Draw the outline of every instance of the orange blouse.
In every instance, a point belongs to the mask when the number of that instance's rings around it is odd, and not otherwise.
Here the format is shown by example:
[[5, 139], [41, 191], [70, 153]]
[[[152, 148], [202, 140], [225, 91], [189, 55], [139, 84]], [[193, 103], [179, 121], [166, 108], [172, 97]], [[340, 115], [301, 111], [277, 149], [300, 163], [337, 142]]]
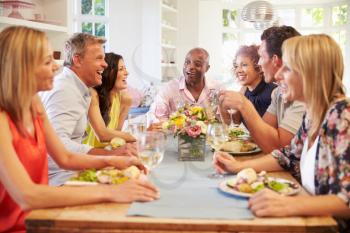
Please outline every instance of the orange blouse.
[[[9, 125], [12, 135], [12, 140], [13, 146], [21, 163], [34, 183], [39, 184], [48, 184], [48, 170], [47, 153], [42, 119], [38, 113], [33, 119], [33, 122], [35, 130], [35, 137], [28, 134], [24, 136], [20, 134], [11, 118], [8, 116]], [[28, 212], [23, 211], [11, 197], [1, 182], [0, 183], [0, 232], [25, 232], [24, 220]]]

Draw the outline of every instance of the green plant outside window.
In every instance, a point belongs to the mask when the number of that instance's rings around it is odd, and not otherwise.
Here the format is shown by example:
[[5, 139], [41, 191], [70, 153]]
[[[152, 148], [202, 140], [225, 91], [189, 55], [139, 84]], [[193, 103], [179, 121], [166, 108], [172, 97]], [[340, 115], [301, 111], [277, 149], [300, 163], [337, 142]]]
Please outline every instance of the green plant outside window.
[[346, 24], [348, 15], [347, 17], [348, 6], [346, 4], [342, 5], [336, 6], [332, 8], [332, 25], [335, 26], [341, 26]]
[[238, 11], [235, 9], [231, 10], [227, 9], [223, 9], [222, 15], [223, 27], [229, 27], [236, 28], [237, 26], [237, 17]]
[[84, 15], [93, 15], [104, 16], [105, 14], [105, 0], [81, 0], [81, 14]]
[[324, 20], [324, 8], [306, 8], [302, 9], [302, 19], [305, 24], [304, 26], [314, 27], [318, 27], [323, 26]]

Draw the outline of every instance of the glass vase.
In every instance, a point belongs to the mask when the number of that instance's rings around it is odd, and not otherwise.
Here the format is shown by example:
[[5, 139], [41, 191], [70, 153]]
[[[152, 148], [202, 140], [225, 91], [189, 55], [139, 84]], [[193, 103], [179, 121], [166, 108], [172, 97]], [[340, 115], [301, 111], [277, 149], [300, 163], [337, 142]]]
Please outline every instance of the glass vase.
[[206, 140], [204, 135], [200, 135], [199, 137], [195, 138], [193, 138], [187, 135], [178, 135], [178, 149], [179, 155], [178, 159], [181, 161], [204, 161], [205, 157], [205, 146]]

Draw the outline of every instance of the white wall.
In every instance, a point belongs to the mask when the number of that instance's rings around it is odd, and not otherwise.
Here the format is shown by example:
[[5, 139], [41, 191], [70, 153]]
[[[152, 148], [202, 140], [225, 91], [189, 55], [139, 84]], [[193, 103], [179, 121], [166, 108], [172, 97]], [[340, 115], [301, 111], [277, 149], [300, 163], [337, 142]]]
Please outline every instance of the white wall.
[[211, 67], [207, 74], [208, 77], [216, 79], [220, 77], [220, 71], [222, 63], [222, 53], [221, 49], [222, 41], [222, 24], [221, 20], [222, 16], [222, 9], [221, 2], [214, 0], [209, 0], [205, 1], [199, 1], [198, 14], [198, 46], [205, 48], [209, 52], [210, 56], [210, 63]]
[[[138, 87], [142, 89], [144, 85], [142, 80], [138, 74], [137, 70], [138, 70], [142, 61], [139, 50], [140, 46], [142, 43], [142, 7], [141, 0], [109, 0], [110, 8], [109, 16], [110, 14], [109, 29], [109, 51], [122, 55], [125, 61], [127, 69], [130, 72], [128, 81], [131, 86]], [[135, 56], [134, 54], [139, 54]]]
[[161, 27], [160, 29], [161, 21], [161, 17], [160, 0], [143, 0], [139, 1], [142, 5], [142, 43], [138, 52], [137, 56], [141, 58], [141, 63], [140, 70], [138, 70], [138, 73], [143, 79], [153, 83], [160, 83], [161, 77], [161, 70], [159, 66], [161, 58]]
[[199, 17], [199, 9], [198, 11], [199, 4], [199, 0], [178, 0], [178, 26], [179, 30], [178, 37], [178, 52], [177, 56], [178, 66], [178, 73], [182, 75], [182, 70], [186, 54], [191, 49], [198, 46], [198, 33], [199, 27], [198, 29]]

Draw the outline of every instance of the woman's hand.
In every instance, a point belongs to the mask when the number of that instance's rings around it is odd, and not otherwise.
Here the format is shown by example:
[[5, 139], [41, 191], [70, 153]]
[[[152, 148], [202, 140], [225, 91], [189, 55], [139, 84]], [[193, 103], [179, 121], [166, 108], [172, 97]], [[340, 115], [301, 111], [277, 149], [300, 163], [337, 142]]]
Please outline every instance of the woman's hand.
[[120, 137], [124, 139], [125, 141], [130, 143], [132, 142], [136, 142], [136, 138], [132, 135], [129, 133], [120, 131], [119, 134], [121, 134], [117, 137]]
[[136, 145], [133, 143], [126, 143], [126, 144], [120, 147], [116, 148], [111, 151], [113, 151], [115, 155], [120, 156], [136, 156], [138, 155]]
[[128, 181], [118, 185], [111, 185], [107, 187], [111, 189], [111, 201], [113, 202], [124, 203], [129, 203], [135, 201], [140, 201], [144, 202], [151, 201], [158, 199], [159, 199], [159, 192], [157, 188], [147, 180], [138, 180], [132, 179]]
[[229, 154], [225, 152], [223, 152], [217, 151], [219, 152], [215, 152], [213, 157], [213, 161], [215, 169], [217, 172], [222, 174], [225, 173], [236, 173], [240, 171], [242, 169], [240, 165], [242, 165], [240, 163]]
[[269, 189], [265, 188], [254, 195], [250, 198], [249, 203], [249, 207], [254, 214], [259, 217], [271, 216], [275, 217], [292, 216], [293, 207], [296, 203], [292, 201], [293, 197], [284, 196], [273, 191]]

